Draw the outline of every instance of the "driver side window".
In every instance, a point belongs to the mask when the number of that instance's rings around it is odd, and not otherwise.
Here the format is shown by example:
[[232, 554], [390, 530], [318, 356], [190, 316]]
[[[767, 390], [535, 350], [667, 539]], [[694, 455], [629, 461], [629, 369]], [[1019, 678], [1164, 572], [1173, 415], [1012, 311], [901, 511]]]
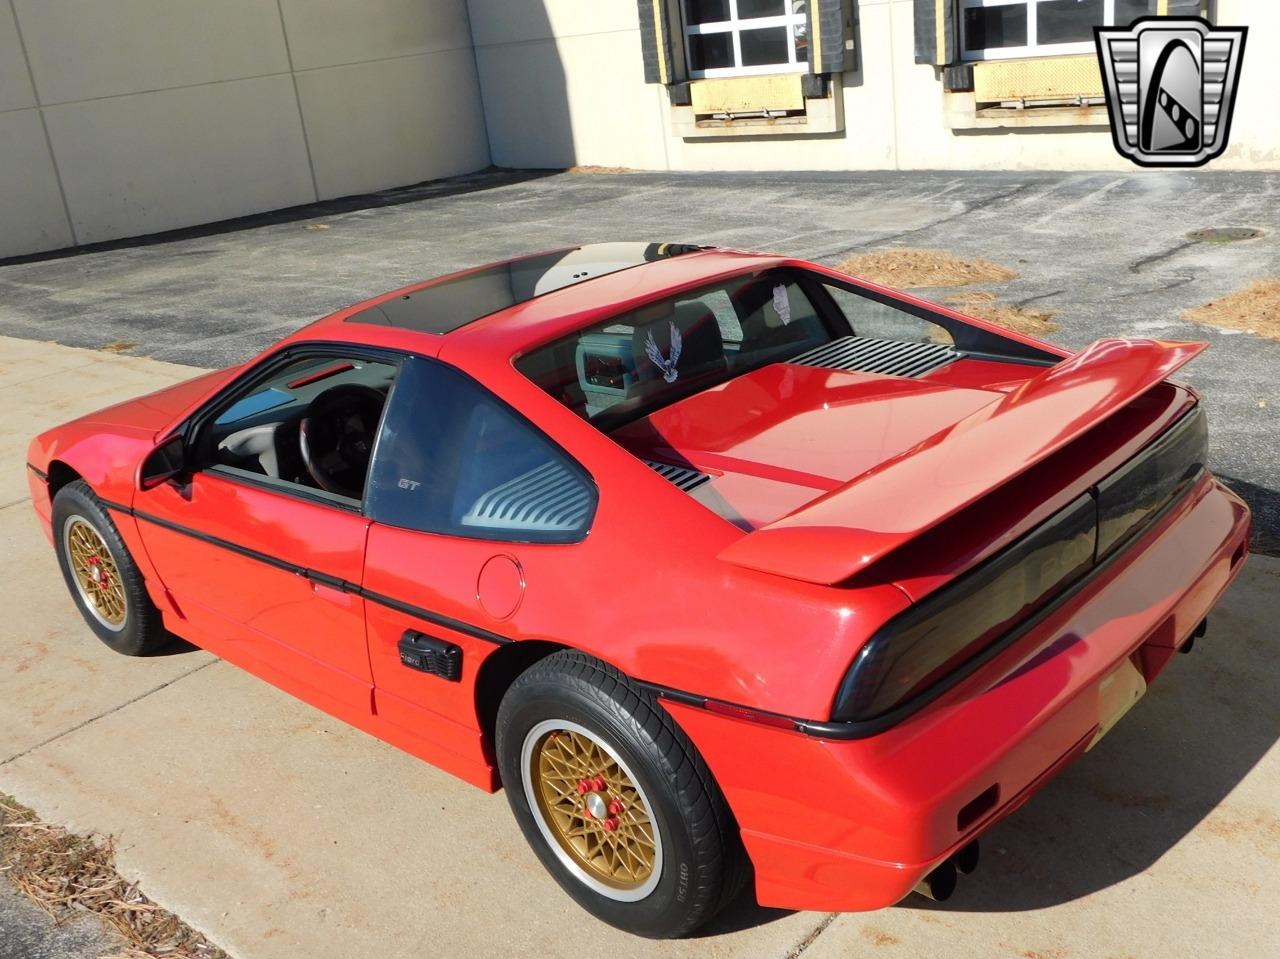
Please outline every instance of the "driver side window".
[[350, 505], [362, 501], [372, 449], [389, 390], [398, 372], [396, 363], [331, 353], [306, 357], [290, 362], [224, 401], [206, 421], [196, 441], [194, 456], [197, 469], [205, 469], [264, 485]]

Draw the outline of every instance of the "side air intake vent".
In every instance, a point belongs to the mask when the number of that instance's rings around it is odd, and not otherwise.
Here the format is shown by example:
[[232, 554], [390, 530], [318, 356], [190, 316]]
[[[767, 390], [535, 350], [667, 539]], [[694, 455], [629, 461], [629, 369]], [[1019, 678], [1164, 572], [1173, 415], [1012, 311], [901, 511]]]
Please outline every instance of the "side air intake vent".
[[895, 341], [853, 336], [839, 338], [791, 359], [791, 363], [851, 372], [861, 372], [913, 377], [918, 377], [958, 359], [963, 355], [953, 347], [939, 343]]
[[685, 492], [691, 492], [711, 479], [709, 475], [688, 467], [681, 467], [654, 461], [644, 460], [645, 464], [674, 485]]

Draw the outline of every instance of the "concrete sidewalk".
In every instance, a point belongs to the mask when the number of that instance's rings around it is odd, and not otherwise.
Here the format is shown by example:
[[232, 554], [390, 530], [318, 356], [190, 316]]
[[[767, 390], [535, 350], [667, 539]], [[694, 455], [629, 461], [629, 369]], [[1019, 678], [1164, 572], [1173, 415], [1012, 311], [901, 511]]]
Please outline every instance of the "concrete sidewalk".
[[1269, 954], [1280, 944], [1280, 916], [1268, 906], [1280, 875], [1280, 706], [1273, 665], [1280, 660], [1280, 560], [1253, 558], [1192, 656], [1180, 658], [1108, 738], [984, 840], [984, 864], [946, 905], [911, 898], [899, 907], [866, 915], [786, 914], [741, 902], [696, 941], [657, 943], [629, 938], [591, 920], [558, 889], [526, 846], [501, 795], [489, 796], [331, 719], [205, 653], [187, 648], [144, 660], [118, 657], [95, 640], [71, 604], [21, 486], [26, 439], [45, 425], [197, 372], [183, 366], [0, 338], [0, 507], [0, 598], [10, 615], [0, 630], [0, 788], [74, 831], [116, 835], [119, 868], [151, 895], [240, 959], [338, 959], [473, 955], [832, 957], [877, 954], [925, 957], [1190, 957]]

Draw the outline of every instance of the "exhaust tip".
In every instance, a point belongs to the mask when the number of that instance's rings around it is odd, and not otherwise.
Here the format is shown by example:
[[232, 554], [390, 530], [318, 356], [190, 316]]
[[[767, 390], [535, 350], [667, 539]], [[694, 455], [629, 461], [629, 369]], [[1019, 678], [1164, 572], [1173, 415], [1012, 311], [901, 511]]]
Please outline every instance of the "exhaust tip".
[[980, 856], [979, 840], [975, 840], [960, 850], [953, 856], [952, 860], [958, 872], [963, 875], [972, 875], [978, 867]]
[[914, 887], [914, 891], [932, 900], [939, 902], [947, 901], [954, 892], [957, 884], [957, 875], [956, 868], [952, 860], [948, 860], [937, 867], [927, 875]]

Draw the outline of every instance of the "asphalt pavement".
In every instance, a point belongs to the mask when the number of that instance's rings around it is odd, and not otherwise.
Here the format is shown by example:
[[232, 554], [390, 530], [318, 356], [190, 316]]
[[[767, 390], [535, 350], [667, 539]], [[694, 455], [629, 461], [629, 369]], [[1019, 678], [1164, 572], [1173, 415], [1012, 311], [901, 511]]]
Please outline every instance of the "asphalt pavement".
[[[1183, 312], [1264, 278], [1280, 276], [1280, 174], [1190, 173], [1136, 170], [1124, 173], [995, 172], [479, 174], [368, 198], [377, 207], [353, 210], [349, 200], [177, 234], [162, 242], [124, 243], [80, 255], [0, 264], [0, 334], [91, 348], [107, 346], [174, 362], [213, 367], [243, 361], [285, 334], [344, 305], [410, 282], [494, 260], [557, 246], [623, 239], [672, 240], [771, 251], [834, 263], [852, 252], [897, 245], [945, 249], [964, 256], [985, 256], [1020, 273], [1016, 281], [988, 288], [1004, 301], [1059, 310], [1057, 342], [1077, 349], [1100, 337], [1125, 335], [1210, 340], [1212, 349], [1179, 375], [1203, 391], [1212, 422], [1213, 466], [1249, 500], [1257, 515], [1258, 548], [1280, 552], [1280, 342], [1248, 334], [1225, 333], [1180, 319]], [[1210, 227], [1254, 227], [1264, 231], [1260, 239], [1231, 243], [1194, 243], [1186, 234]]]
[[0, 959], [100, 959], [120, 950], [120, 942], [111, 936], [99, 921], [87, 914], [72, 921], [58, 925], [43, 911], [0, 876]]

